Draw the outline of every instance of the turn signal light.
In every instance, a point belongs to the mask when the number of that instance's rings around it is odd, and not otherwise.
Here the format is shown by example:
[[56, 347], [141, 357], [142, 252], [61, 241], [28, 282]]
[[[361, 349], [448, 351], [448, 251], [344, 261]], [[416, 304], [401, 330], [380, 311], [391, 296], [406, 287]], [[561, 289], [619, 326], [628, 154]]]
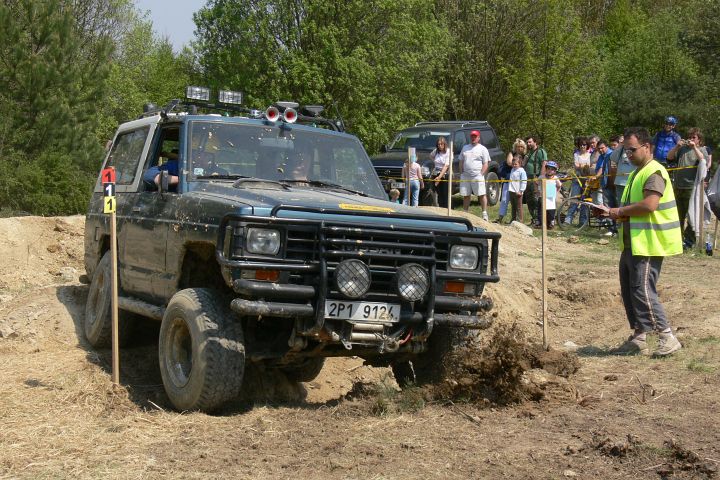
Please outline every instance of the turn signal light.
[[464, 293], [465, 291], [465, 283], [463, 282], [457, 282], [449, 281], [445, 283], [445, 285], [444, 292], [449, 293]]
[[279, 271], [273, 270], [257, 270], [255, 276], [256, 280], [273, 282], [277, 282], [279, 278]]

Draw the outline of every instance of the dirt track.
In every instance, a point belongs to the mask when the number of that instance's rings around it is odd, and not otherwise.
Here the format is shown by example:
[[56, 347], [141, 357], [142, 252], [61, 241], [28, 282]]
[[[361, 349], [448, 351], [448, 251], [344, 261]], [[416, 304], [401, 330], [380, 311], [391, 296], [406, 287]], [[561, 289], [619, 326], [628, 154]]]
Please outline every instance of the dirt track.
[[[484, 404], [427, 400], [420, 394], [398, 394], [388, 370], [364, 367], [359, 359], [332, 359], [316, 381], [298, 386], [251, 374], [247, 381], [255, 407], [240, 402], [218, 415], [180, 414], [170, 411], [160, 383], [154, 340], [158, 325], [144, 326], [145, 339], [122, 352], [122, 388], [112, 388], [108, 372], [109, 352], [95, 352], [83, 342], [81, 327], [87, 288], [82, 282], [83, 217], [51, 218], [24, 217], [0, 220], [0, 478], [158, 478], [565, 478], [704, 478], [716, 476], [720, 463], [720, 295], [720, 259], [686, 255], [668, 260], [663, 267], [659, 292], [685, 349], [670, 359], [608, 357], [606, 349], [628, 335], [616, 279], [617, 250], [594, 242], [571, 243], [550, 234], [550, 331], [552, 347], [560, 350], [568, 340], [579, 346], [580, 371], [566, 379], [535, 369], [524, 378], [540, 386], [545, 398], [500, 408]], [[501, 253], [501, 283], [488, 289], [496, 304], [498, 326], [517, 323], [530, 339], [540, 338], [540, 242], [505, 227]]]

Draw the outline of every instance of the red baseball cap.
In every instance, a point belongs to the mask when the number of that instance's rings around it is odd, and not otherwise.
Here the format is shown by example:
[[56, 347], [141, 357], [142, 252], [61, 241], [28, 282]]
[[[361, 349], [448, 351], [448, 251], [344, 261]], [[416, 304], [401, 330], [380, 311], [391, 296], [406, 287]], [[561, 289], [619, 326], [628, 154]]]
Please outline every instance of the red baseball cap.
[[473, 136], [480, 136], [480, 132], [478, 130], [474, 130], [470, 132], [470, 136], [472, 137]]

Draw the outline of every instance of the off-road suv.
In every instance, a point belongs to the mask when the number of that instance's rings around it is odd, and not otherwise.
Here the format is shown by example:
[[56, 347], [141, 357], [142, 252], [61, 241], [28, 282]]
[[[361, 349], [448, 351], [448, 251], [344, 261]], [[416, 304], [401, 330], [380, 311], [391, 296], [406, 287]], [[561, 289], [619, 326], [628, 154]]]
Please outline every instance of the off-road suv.
[[[490, 300], [481, 296], [485, 282], [498, 282], [497, 265], [499, 234], [477, 230], [465, 219], [432, 215], [422, 210], [389, 203], [366, 153], [356, 136], [331, 130], [289, 122], [300, 117], [293, 113], [237, 116], [198, 114], [176, 102], [162, 111], [152, 112], [120, 126], [102, 167], [115, 166], [117, 178], [117, 234], [119, 282], [120, 341], [129, 337], [133, 314], [162, 321], [159, 336], [159, 362], [163, 383], [170, 401], [178, 410], [214, 410], [240, 394], [244, 370], [251, 361], [282, 370], [291, 380], [309, 381], [318, 375], [326, 357], [356, 355], [373, 365], [392, 366], [399, 383], [432, 381], [455, 334], [489, 326]], [[103, 214], [102, 185], [98, 179], [87, 213], [85, 239], [85, 268], [91, 279], [84, 324], [86, 338], [94, 347], [107, 347], [110, 342], [110, 216]], [[177, 186], [173, 186], [171, 162], [176, 162]], [[305, 123], [321, 124], [316, 118]]]
[[[443, 121], [441, 122], [420, 122], [397, 133], [391, 143], [380, 148], [382, 153], [372, 157], [371, 161], [386, 191], [395, 188], [403, 192], [405, 188], [402, 178], [402, 167], [407, 158], [408, 148], [414, 147], [425, 180], [429, 178], [433, 170], [433, 163], [429, 155], [435, 147], [438, 137], [442, 136], [447, 139], [448, 145], [453, 141], [454, 160], [453, 165], [453, 193], [459, 192], [459, 154], [463, 146], [470, 143], [470, 131], [479, 129], [481, 136], [480, 142], [489, 150], [491, 161], [486, 178], [488, 203], [493, 206], [497, 203], [500, 193], [499, 183], [492, 182], [498, 179], [498, 170], [505, 158], [505, 154], [501, 148], [495, 130], [485, 121]], [[425, 181], [425, 188], [420, 194], [420, 204], [431, 205], [434, 201], [429, 194], [429, 182]]]

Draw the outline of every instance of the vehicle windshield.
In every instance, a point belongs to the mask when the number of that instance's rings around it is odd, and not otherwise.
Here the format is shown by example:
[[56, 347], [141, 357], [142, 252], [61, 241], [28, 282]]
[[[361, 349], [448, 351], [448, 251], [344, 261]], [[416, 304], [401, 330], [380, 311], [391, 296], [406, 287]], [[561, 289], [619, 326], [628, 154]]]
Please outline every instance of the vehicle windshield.
[[214, 179], [235, 180], [245, 178], [285, 182], [299, 188], [334, 188], [339, 187], [373, 197], [385, 199], [384, 192], [365, 150], [357, 139], [336, 135], [320, 129], [310, 131], [298, 128], [281, 128], [277, 126], [253, 125], [226, 122], [192, 121], [190, 128], [190, 150], [189, 180]]
[[406, 150], [410, 147], [414, 147], [418, 150], [426, 150], [430, 151], [436, 147], [438, 137], [444, 137], [449, 142], [450, 133], [445, 131], [427, 130], [409, 130], [405, 131], [399, 132], [389, 147], [390, 150]]

